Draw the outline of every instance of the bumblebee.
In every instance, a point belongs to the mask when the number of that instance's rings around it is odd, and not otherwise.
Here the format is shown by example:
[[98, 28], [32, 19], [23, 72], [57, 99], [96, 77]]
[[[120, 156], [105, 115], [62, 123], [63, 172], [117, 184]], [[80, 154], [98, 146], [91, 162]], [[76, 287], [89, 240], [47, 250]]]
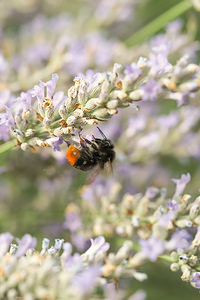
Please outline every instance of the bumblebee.
[[114, 147], [110, 140], [106, 138], [106, 137], [99, 127], [97, 127], [103, 138], [102, 139], [94, 137], [94, 135], [91, 141], [87, 139], [80, 135], [80, 149], [73, 145], [70, 145], [66, 153], [66, 157], [71, 165], [74, 167], [83, 171], [88, 171], [93, 169], [94, 168], [104, 169], [108, 166], [112, 167], [111, 166], [111, 165], [115, 157], [115, 154]]

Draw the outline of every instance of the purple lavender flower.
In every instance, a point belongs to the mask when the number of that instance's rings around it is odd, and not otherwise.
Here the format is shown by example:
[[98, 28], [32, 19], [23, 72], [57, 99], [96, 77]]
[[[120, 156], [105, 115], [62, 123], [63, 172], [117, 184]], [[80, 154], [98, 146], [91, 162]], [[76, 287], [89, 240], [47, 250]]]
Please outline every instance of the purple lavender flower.
[[66, 66], [66, 70], [72, 74], [73, 75], [75, 75], [81, 72], [85, 69], [89, 62], [89, 56], [83, 40], [74, 40], [70, 43], [67, 54], [69, 61]]
[[100, 271], [101, 266], [99, 265], [93, 265], [84, 270], [80, 273], [73, 277], [72, 284], [77, 288], [80, 293], [84, 295], [90, 293], [94, 288], [97, 282], [97, 280], [101, 273], [101, 269]]
[[12, 114], [10, 110], [7, 106], [3, 105], [5, 106], [1, 107], [0, 118], [0, 140], [3, 139], [4, 141], [8, 141], [9, 140], [10, 128], [12, 126], [14, 126], [14, 120]]
[[89, 249], [84, 253], [84, 255], [89, 256], [91, 258], [95, 256], [98, 252], [105, 253], [110, 248], [110, 244], [106, 242], [105, 243], [105, 238], [102, 236], [101, 236], [97, 237], [97, 238], [93, 240], [94, 239], [89, 240], [91, 241], [91, 245]]
[[66, 256], [69, 257], [67, 256], [71, 255], [72, 251], [72, 245], [71, 244], [66, 242], [67, 243], [63, 243], [63, 250]]
[[182, 93], [177, 92], [179, 93], [173, 93], [169, 95], [169, 99], [172, 99], [177, 101], [177, 106], [179, 107], [185, 104], [188, 104], [189, 100], [190, 93], [186, 92]]
[[[161, 75], [164, 73], [168, 72], [172, 67], [172, 66], [168, 61], [167, 56], [163, 49], [156, 49], [158, 50], [162, 50], [162, 52], [156, 54], [152, 53], [149, 56], [149, 60], [147, 63], [147, 65], [151, 68], [150, 71], [150, 75], [154, 76], [153, 77]], [[165, 51], [167, 51], [166, 49]]]
[[195, 275], [194, 273], [192, 280], [191, 278], [191, 283], [195, 283], [194, 284], [197, 289], [200, 289], [200, 272], [195, 272]]
[[89, 241], [85, 238], [84, 234], [80, 233], [72, 232], [71, 236], [71, 240], [72, 244], [76, 247], [77, 250], [83, 252], [81, 251], [85, 251], [88, 247], [88, 243]]
[[27, 93], [23, 92], [19, 95], [21, 96], [16, 99], [16, 106], [15, 113], [17, 108], [18, 112], [16, 113], [21, 113], [21, 111], [25, 112], [29, 110], [31, 106], [32, 98], [31, 92], [29, 90]]
[[[58, 79], [59, 78], [57, 74], [52, 74], [52, 79], [46, 82], [47, 83], [40, 81], [40, 85], [35, 85], [31, 91], [30, 92], [32, 96], [37, 98], [39, 102], [43, 102], [45, 96], [46, 97], [50, 99], [54, 98], [53, 97], [53, 94], [55, 90]], [[45, 87], [46, 89], [46, 94], [45, 91]]]
[[127, 64], [125, 69], [124, 71], [125, 75], [127, 75], [132, 79], [130, 80], [135, 80], [137, 78], [141, 75], [141, 71], [137, 64], [133, 62], [132, 63], [128, 65]]
[[70, 270], [76, 272], [82, 267], [82, 260], [80, 254], [76, 253], [72, 256], [67, 256], [65, 265], [65, 269], [66, 268], [72, 269]]
[[172, 201], [167, 203], [169, 209], [175, 212], [178, 210], [178, 205], [176, 200], [175, 202], [174, 198]]
[[53, 96], [53, 94], [55, 90], [58, 79], [59, 78], [57, 74], [52, 74], [52, 79], [48, 81], [45, 83], [41, 81], [40, 82], [45, 88], [46, 86], [46, 97], [51, 99]]
[[167, 227], [169, 225], [169, 221], [170, 223], [175, 217], [175, 212], [170, 210], [171, 211], [169, 211], [158, 217], [158, 224], [163, 227]]
[[165, 248], [169, 251], [173, 250], [174, 249], [188, 249], [188, 248], [190, 245], [192, 238], [192, 236], [187, 230], [183, 229], [184, 230], [179, 230], [173, 233], [169, 241], [166, 242]]
[[168, 55], [171, 48], [171, 43], [166, 37], [164, 34], [160, 34], [156, 36], [151, 39], [151, 43], [152, 49], [153, 51], [159, 54], [159, 53], [165, 55], [166, 58], [167, 56]]
[[145, 240], [140, 240], [139, 245], [140, 243], [141, 249], [141, 254], [145, 257], [152, 261], [156, 261], [157, 257], [162, 254], [164, 250], [163, 243], [158, 239], [154, 237], [150, 237], [149, 239]]
[[135, 292], [132, 296], [127, 299], [129, 300], [145, 300], [146, 299], [146, 295], [145, 291], [141, 290], [139, 290]]
[[179, 121], [179, 115], [177, 113], [173, 112], [167, 115], [160, 115], [162, 116], [158, 117], [157, 122], [159, 127], [163, 127], [161, 128], [167, 130], [167, 131], [171, 129], [177, 125]]
[[55, 151], [61, 151], [60, 146], [63, 142], [63, 138], [61, 137], [54, 137], [50, 138], [44, 141], [47, 143], [51, 146], [52, 146], [54, 152]]
[[8, 141], [10, 137], [9, 138], [10, 133], [10, 129], [9, 126], [4, 123], [1, 124], [0, 122], [0, 140]]
[[51, 53], [52, 47], [50, 43], [47, 42], [49, 41], [44, 41], [46, 42], [39, 43], [35, 45], [32, 45], [25, 49], [23, 54], [22, 54], [26, 62], [27, 61], [29, 64], [34, 65], [38, 65], [45, 61], [47, 61]]
[[1, 52], [0, 53], [0, 74], [2, 74], [3, 75], [7, 68], [8, 64], [6, 60], [4, 58]]
[[175, 197], [176, 196], [178, 196], [182, 194], [187, 184], [191, 179], [191, 177], [189, 173], [185, 174], [182, 174], [180, 179], [172, 179], [172, 180], [176, 185]]
[[16, 255], [18, 257], [20, 257], [26, 254], [27, 250], [30, 249], [34, 248], [36, 245], [36, 238], [31, 236], [30, 234], [25, 234], [22, 238], [21, 240], [17, 239], [19, 246], [17, 250]]
[[13, 236], [8, 232], [0, 234], [0, 256], [4, 255], [7, 252], [11, 242], [12, 242], [13, 238]]
[[141, 87], [141, 88], [143, 92], [142, 99], [145, 100], [153, 100], [153, 101], [157, 100], [157, 96], [161, 91], [162, 90], [160, 85], [156, 81], [152, 79], [153, 80], [149, 80], [146, 84]]
[[159, 190], [159, 189], [155, 187], [148, 187], [146, 191], [146, 192], [145, 196], [149, 199], [153, 199], [157, 194], [158, 196]]
[[66, 219], [64, 223], [64, 227], [65, 229], [69, 229], [72, 232], [76, 231], [82, 226], [82, 222], [79, 214], [75, 212], [70, 212], [66, 213], [65, 217]]

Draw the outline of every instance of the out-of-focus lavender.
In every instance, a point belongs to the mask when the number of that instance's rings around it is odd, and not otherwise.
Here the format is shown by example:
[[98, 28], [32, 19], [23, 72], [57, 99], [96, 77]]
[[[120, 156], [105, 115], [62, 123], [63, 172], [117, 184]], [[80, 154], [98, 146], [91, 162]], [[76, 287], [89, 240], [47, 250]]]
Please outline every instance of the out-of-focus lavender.
[[[142, 282], [151, 275], [144, 272], [146, 262], [169, 262], [171, 271], [180, 271], [181, 280], [191, 284], [195, 289], [200, 289], [200, 270], [199, 261], [200, 227], [199, 172], [198, 161], [200, 156], [199, 103], [200, 73], [198, 61], [199, 41], [195, 41], [192, 35], [195, 24], [190, 20], [187, 33], [185, 24], [181, 19], [177, 19], [167, 25], [162, 31], [145, 42], [128, 47], [125, 40], [141, 23], [138, 12], [148, 1], [129, 0], [95, 1], [87, 0], [77, 5], [60, 0], [56, 4], [49, 0], [39, 1], [12, 0], [0, 6], [0, 40], [0, 159], [0, 226], [2, 232], [0, 236], [0, 299], [98, 299], [145, 300], [146, 294], [142, 289], [133, 294], [132, 279]], [[113, 174], [103, 179], [99, 173], [91, 184], [86, 184], [86, 175], [68, 164], [65, 153], [70, 143], [80, 147], [80, 133], [89, 138], [93, 135], [98, 136], [97, 124], [113, 143], [116, 153], [116, 158], [113, 164]], [[21, 235], [28, 231], [35, 233], [41, 239], [44, 235], [41, 252], [36, 246], [36, 238], [27, 233], [18, 239], [8, 232], [19, 231]], [[49, 237], [59, 237], [51, 247]], [[28, 228], [23, 228], [22, 224], [28, 224]], [[61, 9], [67, 5], [70, 10]]]

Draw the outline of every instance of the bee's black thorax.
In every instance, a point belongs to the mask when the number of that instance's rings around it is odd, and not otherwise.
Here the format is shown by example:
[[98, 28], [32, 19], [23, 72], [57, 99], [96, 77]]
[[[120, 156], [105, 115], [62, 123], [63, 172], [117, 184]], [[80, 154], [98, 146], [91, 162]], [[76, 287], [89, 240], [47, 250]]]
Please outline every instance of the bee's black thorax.
[[98, 166], [102, 169], [103, 169], [106, 163], [112, 163], [115, 157], [115, 152], [113, 149], [114, 147], [110, 140], [106, 139], [107, 138], [102, 139], [98, 138], [94, 138], [94, 140], [90, 141], [86, 139], [82, 140], [81, 142], [81, 146], [80, 155], [74, 166], [75, 167], [81, 170], [86, 171], [90, 170], [91, 169], [96, 166]]

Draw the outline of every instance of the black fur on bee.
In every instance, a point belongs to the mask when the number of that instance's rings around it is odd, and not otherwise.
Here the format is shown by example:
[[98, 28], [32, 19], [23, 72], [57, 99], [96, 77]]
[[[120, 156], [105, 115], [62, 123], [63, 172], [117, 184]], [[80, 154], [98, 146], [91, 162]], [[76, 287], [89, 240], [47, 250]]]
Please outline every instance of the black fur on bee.
[[103, 138], [104, 139], [97, 138], [93, 136], [93, 140], [89, 140], [85, 138], [80, 135], [80, 141], [81, 147], [79, 156], [77, 160], [73, 166], [79, 169], [84, 171], [88, 171], [94, 168], [95, 167], [100, 167], [100, 169], [104, 169], [107, 163], [111, 165], [115, 157], [115, 154], [114, 147], [110, 140], [106, 138], [106, 137], [99, 127], [97, 127], [101, 134]]

